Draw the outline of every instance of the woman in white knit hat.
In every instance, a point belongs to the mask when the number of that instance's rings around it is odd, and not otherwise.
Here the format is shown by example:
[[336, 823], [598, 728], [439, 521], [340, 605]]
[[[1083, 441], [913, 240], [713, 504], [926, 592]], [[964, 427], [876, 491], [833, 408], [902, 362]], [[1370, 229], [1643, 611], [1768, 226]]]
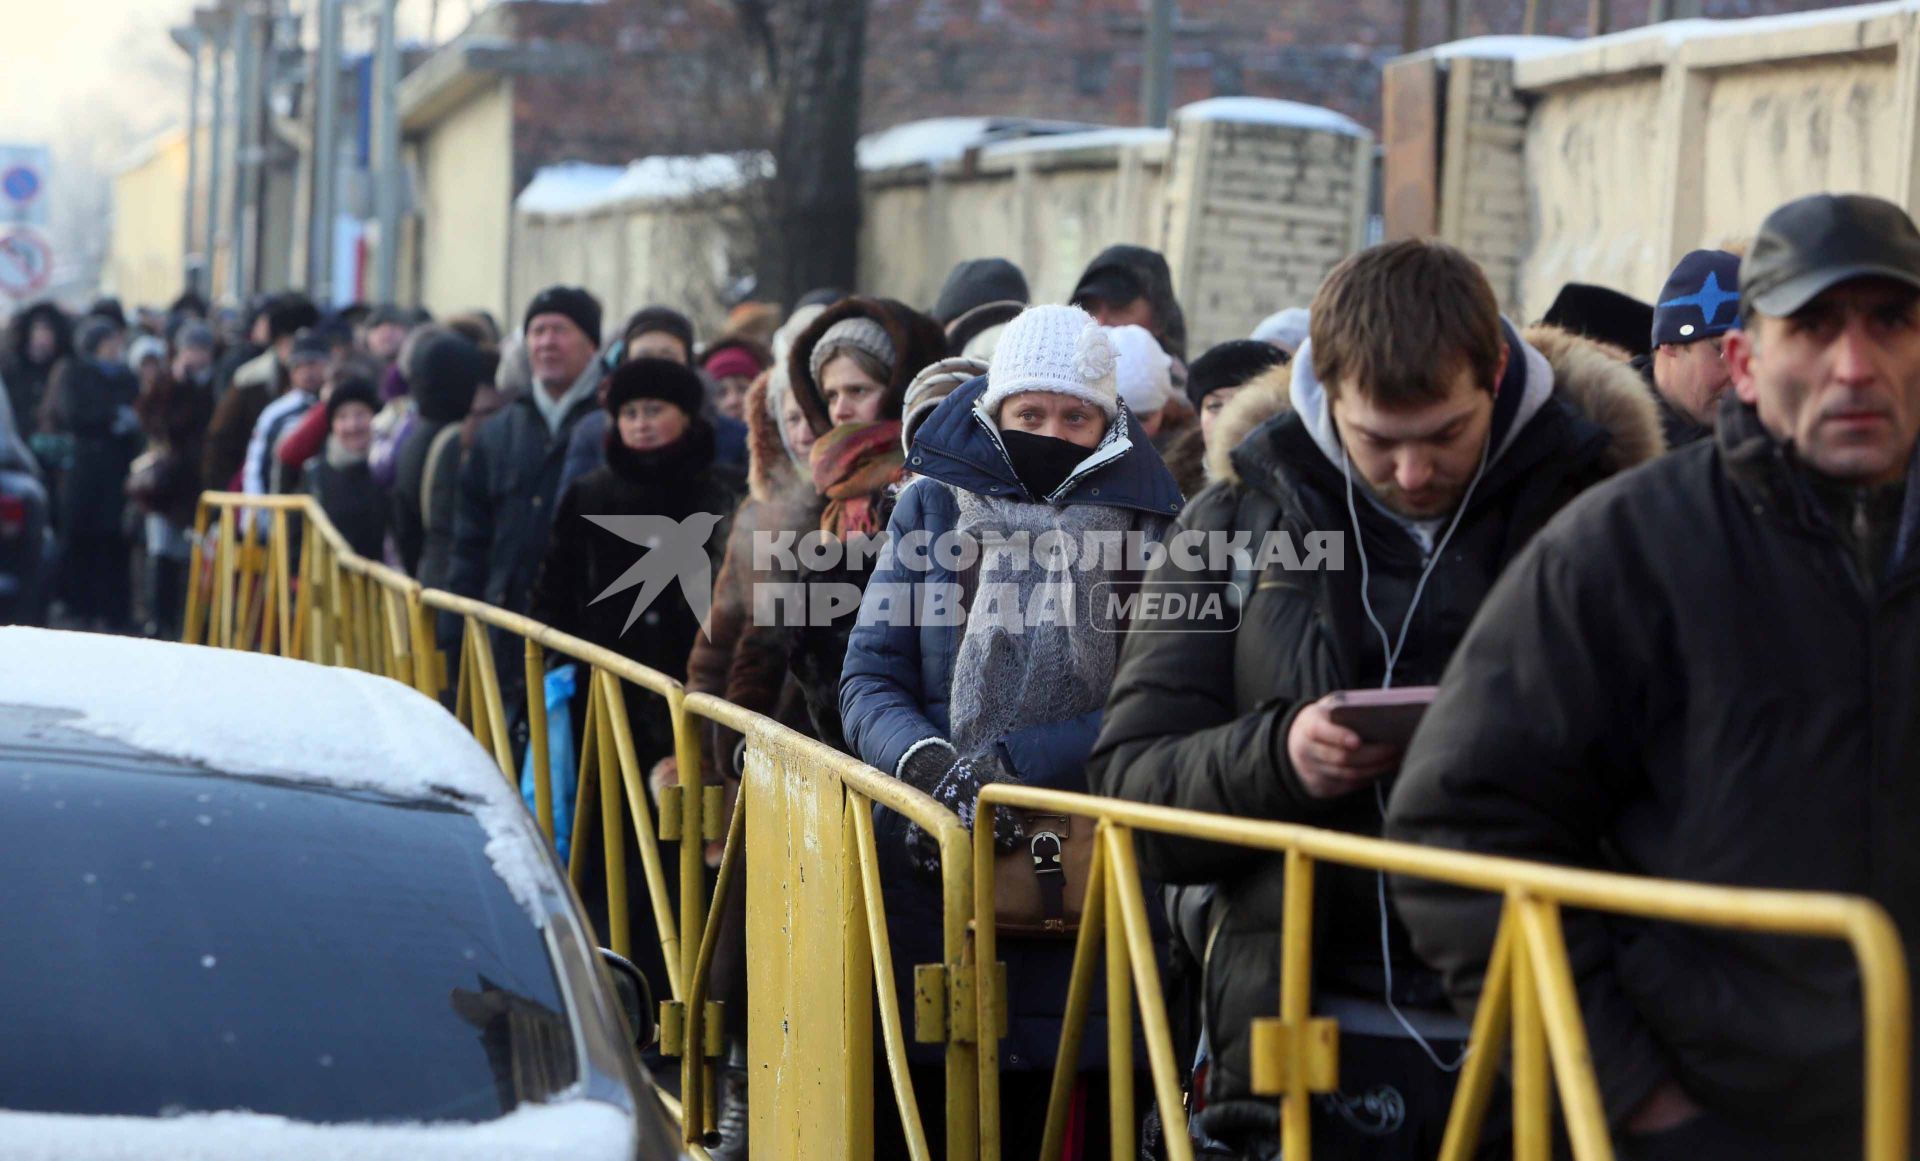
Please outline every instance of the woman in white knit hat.
[[[1134, 532], [1156, 542], [1182, 506], [1178, 488], [1117, 393], [1115, 348], [1102, 327], [1076, 306], [1037, 306], [1016, 317], [1002, 336], [988, 372], [951, 392], [917, 428], [906, 465], [918, 477], [901, 492], [888, 529], [893, 544], [923, 535], [933, 551], [882, 556], [853, 631], [842, 676], [840, 706], [848, 741], [862, 759], [931, 794], [972, 827], [979, 790], [998, 781], [1085, 792], [1084, 761], [1095, 740], [1125, 627], [1102, 594], [1140, 579], [1125, 564], [1079, 546]], [[1009, 1033], [999, 1056], [1005, 1074], [1040, 1074], [1053, 1066], [1072, 958], [1072, 941], [1003, 936], [997, 950], [1008, 966]], [[896, 965], [912, 965], [939, 956], [938, 850], [928, 836], [897, 815], [881, 810], [876, 822]], [[1009, 1156], [1031, 1151], [1041, 1137], [1048, 1085], [1037, 1082], [1002, 1084], [1002, 1130]], [[941, 551], [940, 544], [1039, 541], [1050, 534], [1072, 541], [1075, 550], [1060, 555], [981, 553], [970, 567]], [[998, 847], [1032, 866], [1022, 819], [1002, 810], [993, 821]], [[898, 612], [940, 592], [955, 593], [964, 618], [902, 618]], [[1089, 1029], [1086, 1039], [1095, 1070], [1104, 1067], [1090, 1049], [1106, 1039]], [[1104, 1135], [1105, 1117], [1091, 1117], [1088, 1136]]]

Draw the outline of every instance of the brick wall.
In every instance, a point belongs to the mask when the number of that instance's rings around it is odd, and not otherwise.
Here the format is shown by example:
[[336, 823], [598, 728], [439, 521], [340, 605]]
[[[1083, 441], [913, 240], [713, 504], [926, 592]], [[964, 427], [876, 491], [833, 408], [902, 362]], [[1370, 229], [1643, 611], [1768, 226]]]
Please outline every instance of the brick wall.
[[1455, 59], [1445, 77], [1449, 112], [1441, 153], [1442, 161], [1439, 236], [1464, 250], [1483, 267], [1504, 309], [1518, 303], [1520, 267], [1531, 238], [1524, 157], [1526, 110], [1513, 86], [1513, 64], [1507, 60]]
[[1184, 118], [1177, 124], [1169, 193], [1167, 248], [1175, 279], [1192, 326], [1188, 349], [1195, 354], [1220, 341], [1247, 336], [1259, 320], [1276, 309], [1307, 304], [1330, 269], [1362, 242], [1372, 137], [1286, 126]]

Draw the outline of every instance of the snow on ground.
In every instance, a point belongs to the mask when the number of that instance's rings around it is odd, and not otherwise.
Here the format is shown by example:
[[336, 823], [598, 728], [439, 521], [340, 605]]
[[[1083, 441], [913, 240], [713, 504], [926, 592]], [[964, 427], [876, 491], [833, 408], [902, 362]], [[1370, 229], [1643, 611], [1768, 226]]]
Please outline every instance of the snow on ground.
[[8, 1161], [254, 1161], [267, 1158], [297, 1158], [303, 1161], [532, 1161], [594, 1161], [631, 1158], [633, 1145], [628, 1117], [612, 1106], [583, 1099], [547, 1105], [524, 1105], [494, 1121], [478, 1123], [410, 1124], [314, 1124], [246, 1112], [224, 1112], [159, 1118], [86, 1116], [0, 1110], [0, 1138]]
[[551, 865], [525, 817], [522, 802], [487, 752], [441, 705], [399, 682], [357, 671], [235, 651], [103, 635], [12, 627], [0, 628], [0, 703], [80, 711], [74, 728], [160, 755], [233, 774], [270, 776], [379, 792], [402, 798], [445, 800], [452, 791], [474, 812], [488, 836], [486, 852], [505, 884], [537, 924], [544, 922], [540, 894], [558, 890]]
[[1349, 118], [1335, 111], [1298, 102], [1252, 97], [1217, 97], [1189, 104], [1178, 109], [1174, 115], [1177, 121], [1222, 121], [1292, 127], [1315, 131], [1357, 136], [1366, 134], [1364, 128]]

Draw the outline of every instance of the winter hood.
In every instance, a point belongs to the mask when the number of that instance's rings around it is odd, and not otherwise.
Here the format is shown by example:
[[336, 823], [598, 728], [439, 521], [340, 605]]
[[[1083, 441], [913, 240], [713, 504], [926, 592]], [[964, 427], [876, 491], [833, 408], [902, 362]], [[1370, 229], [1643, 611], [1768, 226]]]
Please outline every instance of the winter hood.
[[[906, 461], [907, 471], [981, 495], [1025, 498], [1025, 490], [1005, 452], [993, 421], [977, 407], [988, 386], [985, 375], [970, 380], [943, 399], [919, 428]], [[1057, 504], [1085, 504], [1134, 509], [1169, 518], [1179, 513], [1183, 500], [1173, 477], [1123, 402], [1106, 433], [1052, 499]]]
[[789, 381], [799, 404], [817, 435], [824, 435], [832, 426], [827, 407], [810, 369], [813, 350], [835, 324], [850, 318], [872, 318], [886, 331], [896, 354], [880, 416], [882, 420], [899, 420], [906, 388], [921, 369], [946, 356], [946, 334], [934, 320], [895, 300], [851, 296], [820, 313], [797, 338], [788, 356]]
[[[1600, 462], [1609, 475], [1652, 459], [1666, 450], [1658, 413], [1638, 374], [1609, 347], [1550, 325], [1535, 325], [1516, 336], [1509, 326], [1510, 376], [1516, 360], [1525, 373], [1519, 410], [1506, 428], [1490, 466], [1551, 398], [1559, 398], [1577, 413], [1607, 431], [1611, 438]], [[1310, 341], [1290, 364], [1277, 366], [1248, 382], [1215, 420], [1217, 437], [1206, 458], [1208, 482], [1241, 482], [1241, 472], [1233, 453], [1256, 429], [1296, 409], [1317, 446], [1337, 465], [1340, 456], [1324, 387], [1313, 373]]]

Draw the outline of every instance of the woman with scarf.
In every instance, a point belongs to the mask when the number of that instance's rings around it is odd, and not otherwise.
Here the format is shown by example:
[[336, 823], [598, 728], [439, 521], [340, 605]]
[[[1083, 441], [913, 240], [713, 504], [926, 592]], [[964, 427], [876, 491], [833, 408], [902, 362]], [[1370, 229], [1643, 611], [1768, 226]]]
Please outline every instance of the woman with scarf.
[[[1088, 545], [1157, 542], [1182, 506], [1181, 494], [1148, 438], [1117, 396], [1115, 348], [1098, 324], [1076, 306], [1030, 307], [1007, 327], [988, 372], [943, 399], [919, 429], [906, 464], [919, 478], [903, 491], [888, 527], [893, 545], [924, 536], [929, 551], [888, 556], [877, 569], [852, 636], [841, 685], [841, 712], [859, 757], [936, 798], [972, 827], [979, 790], [1000, 781], [1085, 793], [1084, 761], [1095, 740], [1126, 627], [1105, 596], [1140, 580], [1138, 572]], [[997, 949], [1008, 970], [1009, 1032], [1001, 1047], [1002, 1085], [1002, 1146], [1009, 1156], [1032, 1151], [1041, 1138], [1073, 951], [1073, 941], [1003, 936]], [[895, 965], [939, 961], [939, 853], [928, 835], [892, 812], [880, 810], [876, 822]], [[1066, 538], [1074, 548], [1061, 552], [951, 554], [941, 544], [1021, 543]], [[962, 617], [902, 617], [901, 609], [921, 610], [929, 585], [958, 593]], [[1090, 1102], [1076, 1100], [1087, 1156], [1103, 1155], [1092, 1140], [1105, 1134], [1105, 1117], [1087, 1115]], [[1010, 852], [1024, 839], [1017, 818], [1001, 810], [993, 821], [999, 849]], [[1104, 1034], [1088, 1029], [1082, 1070], [1102, 1070]], [[1105, 1084], [1090, 1076], [1082, 1082], [1092, 1105], [1104, 1098]], [[912, 982], [904, 973], [897, 982], [905, 996]]]
[[[877, 539], [885, 530], [894, 490], [905, 472], [900, 423], [905, 392], [916, 372], [944, 356], [944, 334], [933, 320], [894, 301], [852, 296], [823, 311], [796, 340], [786, 362], [793, 401], [815, 435], [805, 470], [813, 495], [801, 499], [785, 528], [804, 536], [815, 531], [845, 547], [856, 537]], [[843, 554], [831, 567], [809, 567], [808, 554], [797, 552], [787, 567], [756, 571], [753, 583], [778, 587], [762, 591], [800, 593], [800, 602], [771, 608], [773, 623], [751, 625], [737, 649], [729, 684], [764, 685], [789, 670], [797, 683], [816, 737], [835, 748], [851, 753], [843, 734], [839, 709], [840, 673], [856, 611], [850, 609], [827, 623], [812, 624], [815, 598], [864, 589], [874, 561], [856, 551]]]

